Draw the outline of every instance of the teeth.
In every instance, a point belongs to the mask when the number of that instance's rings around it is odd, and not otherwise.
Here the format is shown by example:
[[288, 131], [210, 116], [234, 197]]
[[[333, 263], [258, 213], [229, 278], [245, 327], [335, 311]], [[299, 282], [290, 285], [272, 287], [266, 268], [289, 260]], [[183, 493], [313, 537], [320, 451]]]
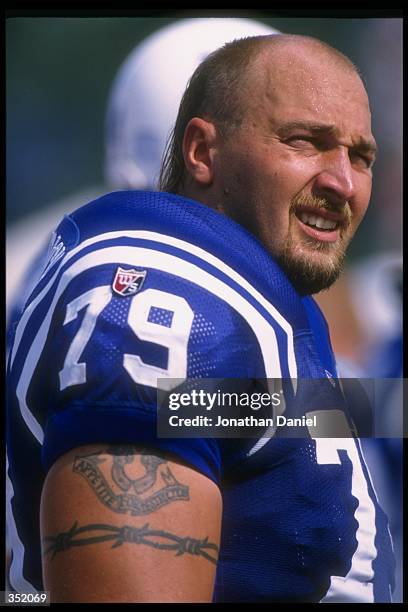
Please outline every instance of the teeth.
[[330, 230], [336, 228], [337, 222], [322, 218], [322, 217], [307, 213], [301, 212], [299, 215], [299, 217], [303, 223], [322, 229]]
[[329, 220], [318, 217], [316, 222], [316, 226], [319, 228], [324, 229], [332, 229], [336, 226], [336, 222], [330, 221]]
[[323, 219], [324, 224], [323, 227], [325, 229], [333, 229], [337, 226], [337, 222], [328, 220], [329, 219]]

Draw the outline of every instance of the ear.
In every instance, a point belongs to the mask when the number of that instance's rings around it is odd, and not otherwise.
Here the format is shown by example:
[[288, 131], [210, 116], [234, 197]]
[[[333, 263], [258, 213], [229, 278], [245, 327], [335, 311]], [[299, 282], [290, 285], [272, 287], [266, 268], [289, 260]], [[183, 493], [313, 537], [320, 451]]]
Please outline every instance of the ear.
[[213, 180], [214, 170], [214, 157], [217, 132], [214, 124], [199, 117], [194, 117], [189, 122], [186, 127], [184, 134], [182, 147], [185, 166], [187, 171], [193, 179], [202, 185], [207, 186], [211, 184]]

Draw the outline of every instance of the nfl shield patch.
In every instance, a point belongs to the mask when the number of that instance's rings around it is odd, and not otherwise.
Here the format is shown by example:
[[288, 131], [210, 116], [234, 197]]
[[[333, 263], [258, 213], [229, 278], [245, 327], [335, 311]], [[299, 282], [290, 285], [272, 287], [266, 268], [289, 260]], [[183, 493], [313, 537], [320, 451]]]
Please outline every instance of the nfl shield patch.
[[147, 270], [124, 269], [118, 266], [112, 285], [113, 291], [115, 291], [118, 295], [125, 296], [133, 295], [140, 290], [142, 286], [147, 273]]

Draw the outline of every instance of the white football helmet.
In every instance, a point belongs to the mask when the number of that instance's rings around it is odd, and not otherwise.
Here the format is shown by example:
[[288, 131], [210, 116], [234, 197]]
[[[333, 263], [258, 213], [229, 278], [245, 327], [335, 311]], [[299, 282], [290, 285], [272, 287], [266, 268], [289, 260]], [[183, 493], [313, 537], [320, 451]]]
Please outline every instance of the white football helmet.
[[155, 189], [159, 174], [161, 161], [167, 139], [176, 119], [180, 101], [190, 77], [196, 68], [208, 54], [224, 44], [238, 38], [249, 36], [279, 34], [279, 32], [259, 22], [250, 19], [232, 18], [192, 18], [175, 22], [152, 34], [133, 50], [120, 69], [112, 87], [107, 112], [105, 137], [105, 177], [111, 187], [116, 189]]

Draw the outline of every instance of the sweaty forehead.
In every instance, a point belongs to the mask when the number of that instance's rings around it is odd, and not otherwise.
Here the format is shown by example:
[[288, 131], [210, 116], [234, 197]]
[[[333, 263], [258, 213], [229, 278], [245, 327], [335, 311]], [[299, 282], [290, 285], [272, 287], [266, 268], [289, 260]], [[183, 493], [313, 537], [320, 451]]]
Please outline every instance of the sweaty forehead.
[[272, 115], [278, 120], [281, 114], [286, 119], [297, 120], [299, 112], [308, 120], [319, 119], [336, 123], [343, 122], [352, 117], [364, 132], [370, 131], [371, 122], [368, 97], [361, 79], [351, 63], [337, 51], [313, 39], [297, 37], [276, 36], [259, 54], [254, 64], [251, 78], [255, 80], [251, 89], [257, 94], [252, 97], [257, 109]]
[[350, 60], [340, 52], [319, 40], [311, 37], [296, 35], [281, 35], [268, 37], [268, 41], [262, 46], [258, 55], [258, 59], [261, 64], [265, 63], [275, 73], [287, 72], [288, 68], [293, 70], [300, 71], [304, 70], [309, 71], [318, 66], [323, 68], [328, 67], [341, 69], [346, 72], [356, 72], [354, 66]]

